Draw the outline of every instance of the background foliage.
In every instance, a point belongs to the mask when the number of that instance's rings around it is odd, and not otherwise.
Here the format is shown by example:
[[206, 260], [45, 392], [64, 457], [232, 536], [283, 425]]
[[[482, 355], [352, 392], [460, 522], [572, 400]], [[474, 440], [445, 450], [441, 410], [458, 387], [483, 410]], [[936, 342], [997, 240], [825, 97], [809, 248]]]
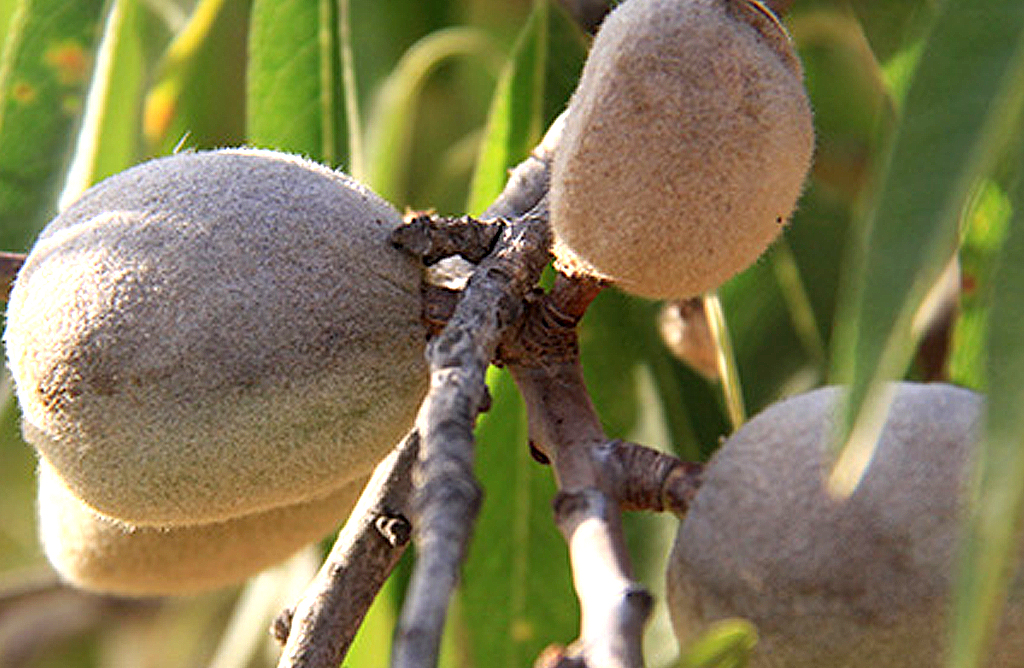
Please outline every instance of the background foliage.
[[[786, 21], [803, 59], [819, 135], [814, 172], [786, 235], [763, 259], [719, 290], [741, 383], [727, 387], [752, 413], [783, 396], [839, 380], [856, 382], [850, 426], [875, 380], [894, 377], [943, 378], [992, 393], [986, 453], [980, 466], [953, 629], [955, 665], [967, 667], [982, 652], [988, 616], [999, 603], [1007, 573], [1005, 557], [1016, 543], [1024, 483], [1022, 352], [1024, 237], [1021, 135], [1024, 101], [1024, 5], [1017, 0], [797, 0]], [[0, 250], [24, 250], [55, 211], [93, 182], [147, 158], [176, 150], [248, 143], [302, 153], [349, 171], [397, 205], [454, 213], [480, 212], [502, 186], [506, 168], [522, 159], [569, 97], [588, 41], [559, 4], [533, 0], [0, 0]], [[317, 562], [307, 553], [241, 589], [187, 600], [125, 603], [54, 589], [34, 534], [34, 457], [20, 439], [10, 380], [3, 374], [0, 393], [0, 666], [91, 667], [264, 666], [275, 662], [263, 630], [278, 607], [289, 602]], [[477, 469], [487, 495], [446, 638], [444, 666], [524, 666], [547, 644], [574, 639], [578, 617], [564, 546], [551, 520], [552, 476], [528, 456], [524, 410], [509, 379], [497, 370], [491, 377], [495, 406], [480, 420]], [[610, 434], [672, 451], [687, 459], [705, 459], [732, 428], [721, 389], [673, 356], [658, 335], [659, 305], [608, 291], [591, 307], [581, 333], [586, 378]], [[346, 664], [355, 668], [384, 667], [405, 576], [402, 568], [378, 600]], [[675, 519], [628, 517], [627, 531], [640, 578], [659, 594]], [[916, 328], [925, 294], [956, 254], [963, 284], [957, 315]], [[727, 646], [685, 648], [690, 666], [737, 666], [752, 634], [737, 623], [720, 631]], [[650, 666], [676, 665], [678, 652], [660, 605], [646, 640]], [[940, 341], [951, 335], [936, 357], [919, 341]]]

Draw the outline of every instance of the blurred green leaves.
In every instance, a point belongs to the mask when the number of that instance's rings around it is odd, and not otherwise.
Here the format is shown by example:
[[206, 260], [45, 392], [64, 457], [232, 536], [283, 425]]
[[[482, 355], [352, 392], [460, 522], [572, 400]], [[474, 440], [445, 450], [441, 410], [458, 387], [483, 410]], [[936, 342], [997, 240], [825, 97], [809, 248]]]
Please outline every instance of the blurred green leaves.
[[837, 345], [833, 351], [835, 380], [850, 383], [849, 417], [841, 435], [845, 445], [831, 479], [836, 488], [847, 492], [855, 486], [872, 454], [876, 435], [887, 408], [881, 383], [904, 376], [923, 326], [915, 321], [925, 297], [958, 247], [960, 216], [977, 179], [994, 166], [1000, 150], [1020, 116], [1024, 88], [1024, 4], [1000, 0], [949, 3], [936, 22], [908, 94], [881, 186], [852, 241], [854, 246], [840, 315]]
[[546, 0], [535, 1], [526, 27], [520, 34], [511, 58], [497, 85], [491, 105], [485, 136], [477, 160], [467, 211], [472, 214], [480, 214], [500, 192], [507, 178], [507, 170], [526, 158], [549, 124], [562, 110], [573, 90], [585, 56], [585, 49], [582, 35], [566, 14]]
[[14, 8], [6, 33], [0, 65], [0, 242], [9, 250], [21, 249], [30, 238], [29, 233], [42, 225], [56, 211], [56, 202], [74, 146], [75, 133], [82, 113], [102, 25], [104, 2], [100, 0], [82, 0], [70, 3], [62, 0], [21, 0]]
[[[1007, 160], [1013, 216], [1005, 233], [994, 205], [996, 188], [990, 183], [979, 189], [979, 179], [990, 175], [1007, 153], [1007, 146], [1019, 145], [1024, 114], [1024, 6], [1017, 2], [979, 0], [944, 4], [922, 52], [903, 105], [902, 118], [880, 187], [857, 235], [839, 325], [840, 339], [832, 354], [838, 379], [851, 382], [847, 420], [841, 435], [844, 445], [831, 480], [841, 493], [852, 490], [871, 458], [877, 431], [888, 409], [884, 381], [903, 377], [924, 328], [923, 306], [928, 293], [959, 248], [963, 220], [980, 226], [966, 231], [968, 278], [975, 286], [980, 275], [987, 285], [990, 265], [976, 263], [981, 254], [998, 263], [989, 293], [969, 296], [954, 359], [959, 376], [989, 389], [983, 441], [968, 507], [960, 575], [955, 594], [949, 667], [966, 668], [981, 665], [1004, 603], [1006, 587], [1017, 566], [1021, 516], [1024, 511], [1024, 395], [1020, 380], [1024, 371], [1024, 293], [1020, 266], [1024, 263], [1024, 197], [1019, 196], [1024, 154], [1015, 150]], [[968, 209], [971, 193], [981, 190], [980, 204]], [[974, 346], [963, 346], [965, 335], [975, 334]]]

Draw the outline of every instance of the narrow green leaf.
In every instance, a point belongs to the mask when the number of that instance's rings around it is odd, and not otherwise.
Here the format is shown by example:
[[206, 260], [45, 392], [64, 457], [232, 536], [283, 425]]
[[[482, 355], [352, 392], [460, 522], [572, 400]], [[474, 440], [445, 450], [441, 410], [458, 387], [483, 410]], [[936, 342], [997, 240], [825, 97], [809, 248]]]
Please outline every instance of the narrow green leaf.
[[1024, 393], [1024, 304], [1024, 167], [1024, 149], [1017, 153], [1018, 176], [1016, 186], [1011, 192], [1013, 215], [992, 282], [992, 294], [988, 323], [986, 377], [988, 388], [983, 446], [976, 467], [961, 553], [961, 566], [955, 594], [956, 602], [948, 667], [953, 668], [974, 668], [982, 665], [985, 652], [991, 641], [1005, 601], [1007, 586], [1016, 569], [1022, 518], [1024, 514]]
[[378, 97], [368, 135], [368, 184], [385, 199], [396, 203], [405, 199], [410, 152], [420, 93], [431, 74], [445, 61], [456, 58], [483, 59], [485, 63], [494, 56], [490, 40], [478, 29], [461, 27], [443, 29], [430, 34], [415, 43], [404, 55], [394, 70], [384, 82]]
[[8, 27], [11, 23], [11, 20], [21, 0], [0, 0], [0, 52], [2, 52], [3, 46], [9, 34]]
[[527, 24], [517, 41], [510, 61], [500, 79], [490, 110], [484, 139], [471, 186], [468, 209], [471, 214], [482, 212], [501, 191], [507, 178], [507, 170], [526, 157], [541, 137], [540, 103], [542, 91], [539, 75], [546, 56], [546, 35], [550, 10], [547, 2], [538, 2], [535, 6]]
[[155, 83], [144, 101], [143, 132], [150, 155], [164, 155], [183, 148], [210, 148], [240, 144], [245, 138], [245, 94], [246, 44], [249, 22], [250, 0], [200, 0], [187, 23], [168, 48]]
[[864, 32], [871, 44], [873, 50], [880, 61], [886, 61], [909, 43], [919, 38], [927, 28], [929, 19], [935, 11], [945, 0], [901, 0], [897, 2], [890, 0], [860, 0], [849, 4], [862, 24]]
[[852, 268], [844, 295], [832, 365], [838, 380], [852, 383], [840, 440], [844, 445], [831, 479], [834, 490], [847, 493], [855, 486], [871, 456], [887, 407], [881, 383], [903, 375], [915, 345], [914, 317], [927, 292], [940, 275], [957, 243], [959, 218], [976, 179], [992, 165], [997, 150], [1009, 132], [1024, 81], [1024, 52], [1021, 41], [1024, 24], [1024, 3], [1006, 0], [967, 0], [946, 4], [946, 10], [937, 20], [908, 95], [884, 180], [871, 212], [863, 222], [863, 234], [855, 240]]
[[338, 28], [339, 18], [335, 0], [254, 0], [251, 17], [247, 79], [247, 133], [249, 142], [257, 146], [299, 153], [327, 164], [336, 165], [346, 162], [347, 156], [344, 106], [340, 94], [342, 87]]
[[137, 0], [114, 0], [107, 18], [98, 52], [96, 65], [86, 100], [85, 111], [73, 159], [61, 196], [61, 209], [75, 199], [87, 188], [103, 178], [127, 168], [136, 162], [141, 152], [138, 130], [141, 125], [141, 105], [148, 65], [143, 33], [152, 17], [143, 11]]
[[542, 135], [548, 124], [561, 112], [575, 87], [585, 56], [584, 41], [576, 26], [560, 8], [553, 6], [546, 0], [537, 1], [527, 24], [517, 40], [511, 59], [501, 77], [492, 102], [485, 134], [472, 183], [468, 206], [468, 212], [480, 214], [501, 191], [507, 178], [507, 170], [527, 157]]
[[9, 250], [24, 247], [36, 229], [55, 212], [59, 191], [72, 152], [103, 19], [104, 0], [22, 0], [18, 4], [10, 23], [0, 65], [0, 247]]
[[366, 178], [365, 158], [362, 143], [362, 125], [361, 120], [351, 24], [351, 0], [340, 0], [339, 33], [344, 115], [346, 120], [345, 131], [348, 142], [347, 148], [349, 173], [362, 182]]
[[758, 640], [757, 631], [753, 625], [742, 619], [728, 619], [716, 623], [709, 628], [706, 633], [689, 647], [684, 649], [678, 668], [744, 668]]

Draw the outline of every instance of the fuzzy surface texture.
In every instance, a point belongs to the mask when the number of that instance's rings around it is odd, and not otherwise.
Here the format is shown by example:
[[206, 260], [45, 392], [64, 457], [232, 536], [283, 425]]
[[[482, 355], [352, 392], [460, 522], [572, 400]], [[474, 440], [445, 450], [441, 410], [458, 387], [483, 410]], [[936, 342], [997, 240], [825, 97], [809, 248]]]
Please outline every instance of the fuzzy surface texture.
[[[668, 572], [668, 599], [677, 635], [685, 645], [715, 620], [744, 616], [757, 625], [760, 637], [750, 668], [940, 668], [947, 630], [946, 609], [954, 568], [960, 506], [979, 427], [983, 399], [974, 392], [948, 385], [899, 383], [874, 456], [860, 483], [848, 498], [836, 498], [826, 489], [829, 439], [841, 394], [838, 388], [822, 388], [775, 404], [748, 422], [724, 444], [708, 464], [707, 477], [677, 535]], [[989, 665], [1003, 668], [1024, 665], [1024, 621], [1018, 596], [1004, 620], [1004, 633]]]
[[135, 596], [188, 595], [238, 583], [285, 559], [306, 545], [322, 537], [343, 522], [353, 507], [365, 480], [351, 483], [325, 497], [221, 522], [168, 528], [138, 527], [101, 515], [78, 499], [61, 481], [60, 477], [44, 462], [40, 468], [38, 504], [40, 536], [46, 556], [65, 580], [79, 587], [111, 594]]
[[606, 19], [596, 37], [574, 97], [552, 170], [551, 213], [556, 255], [566, 268], [603, 277], [627, 292], [651, 298], [691, 297], [717, 286], [755, 261], [788, 222], [808, 171], [814, 144], [811, 110], [802, 80], [802, 70], [784, 29], [767, 10], [745, 0], [629, 0], [618, 6]]
[[175, 155], [139, 165], [94, 186], [49, 224], [32, 249], [11, 293], [4, 339], [22, 413], [24, 435], [76, 496], [103, 514], [139, 526], [175, 526], [222, 521], [327, 496], [366, 476], [411, 426], [427, 384], [417, 262], [391, 247], [386, 239], [401, 217], [395, 209], [349, 177], [293, 156], [266, 151], [240, 149]]

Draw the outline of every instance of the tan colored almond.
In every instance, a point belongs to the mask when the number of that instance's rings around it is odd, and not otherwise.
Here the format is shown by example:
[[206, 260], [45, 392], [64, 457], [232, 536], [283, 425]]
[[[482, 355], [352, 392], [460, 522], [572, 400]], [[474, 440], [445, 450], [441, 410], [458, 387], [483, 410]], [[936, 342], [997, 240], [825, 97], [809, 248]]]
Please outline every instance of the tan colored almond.
[[137, 166], [96, 185], [44, 229], [18, 277], [8, 305], [5, 344], [22, 411], [25, 436], [74, 494], [103, 514], [139, 526], [180, 526], [228, 520], [327, 497], [364, 478], [411, 426], [427, 382], [420, 315], [419, 264], [390, 246], [386, 239], [401, 217], [391, 206], [347, 176], [293, 156], [265, 151], [226, 150], [170, 156]]
[[566, 267], [606, 278], [628, 292], [651, 298], [689, 297], [715, 287], [756, 260], [786, 224], [803, 187], [814, 145], [811, 111], [802, 80], [802, 71], [786, 32], [770, 11], [754, 0], [626, 0], [608, 16], [597, 35], [573, 99], [554, 163], [550, 198], [556, 255]]
[[135, 526], [100, 514], [77, 498], [44, 460], [39, 473], [39, 531], [45, 554], [63, 578], [76, 586], [107, 593], [132, 596], [187, 595], [237, 583], [286, 558], [306, 545], [324, 536], [343, 522], [354, 505], [365, 479], [352, 482], [324, 497], [220, 522], [164, 528]]

